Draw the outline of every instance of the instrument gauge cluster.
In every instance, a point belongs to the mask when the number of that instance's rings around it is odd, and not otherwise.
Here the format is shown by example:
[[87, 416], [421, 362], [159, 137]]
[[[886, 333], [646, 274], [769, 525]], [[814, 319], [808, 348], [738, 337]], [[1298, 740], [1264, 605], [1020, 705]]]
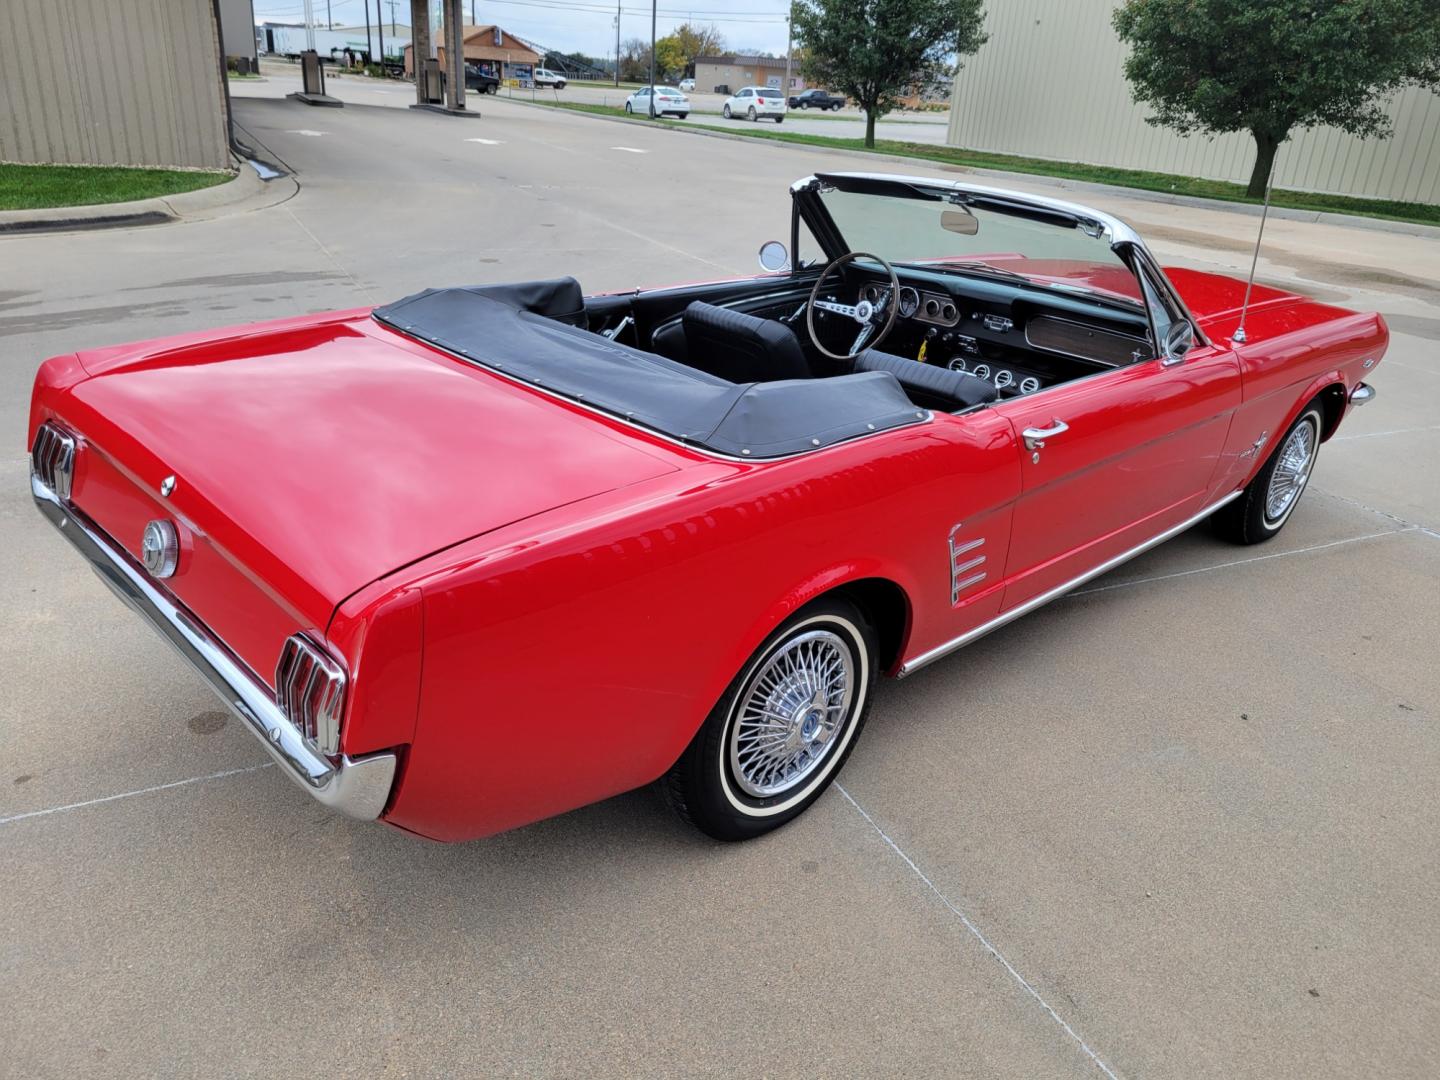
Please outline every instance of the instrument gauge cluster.
[[919, 308], [920, 300], [918, 292], [911, 287], [905, 286], [899, 290], [898, 312], [900, 316], [907, 318], [913, 317]]
[[1044, 384], [1040, 377], [1030, 373], [983, 361], [978, 361], [972, 356], [956, 355], [950, 359], [947, 365], [950, 370], [969, 373], [992, 383], [1006, 397], [1033, 393], [1043, 388]]

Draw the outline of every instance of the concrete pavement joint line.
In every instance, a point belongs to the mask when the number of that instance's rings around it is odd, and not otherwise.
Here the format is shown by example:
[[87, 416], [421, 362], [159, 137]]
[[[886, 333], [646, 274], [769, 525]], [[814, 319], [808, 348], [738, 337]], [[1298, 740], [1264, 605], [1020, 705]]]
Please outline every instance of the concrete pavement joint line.
[[32, 811], [0, 818], [0, 826], [26, 819], [50, 815], [157, 792], [198, 783], [266, 769], [273, 767], [274, 762], [266, 762], [258, 765], [227, 770], [137, 790], [40, 810]]
[[1160, 575], [1075, 591], [1069, 595], [1076, 597], [1205, 573], [1252, 563], [1314, 552], [1373, 539], [1401, 534], [1417, 530], [1419, 526], [1409, 524], [1404, 527], [1325, 543], [1304, 548], [1278, 552]]
[[345, 275], [356, 288], [361, 291], [373, 305], [375, 299], [371, 294], [369, 288], [360, 283], [355, 277], [333, 254], [298, 217], [290, 207], [286, 206], [286, 211], [296, 223], [341, 273]]
[[1326, 496], [1349, 504], [1353, 506], [1406, 527], [1395, 532], [1417, 531], [1431, 538], [1440, 539], [1440, 533], [1418, 523], [1380, 509], [1368, 505], [1353, 498], [1315, 488], [1319, 493]]
[[880, 837], [906, 864], [910, 869], [961, 922], [989, 954], [1001, 964], [1012, 977], [1050, 1016], [1104, 1074], [1112, 1080], [1120, 1080], [1113, 1071], [1083, 1039], [1018, 971], [1010, 962], [984, 935], [965, 913], [958, 908], [880, 826], [847, 790], [837, 781], [834, 786]]
[[1331, 441], [1346, 441], [1404, 434], [1416, 433], [1440, 430], [1440, 425], [1425, 426], [1374, 432], [1370, 432], [1336, 437]]

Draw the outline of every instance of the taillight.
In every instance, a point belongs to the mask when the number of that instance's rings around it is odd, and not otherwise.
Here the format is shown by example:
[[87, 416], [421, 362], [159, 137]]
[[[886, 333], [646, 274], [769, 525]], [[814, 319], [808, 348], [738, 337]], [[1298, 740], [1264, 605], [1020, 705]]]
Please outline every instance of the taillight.
[[71, 494], [76, 443], [74, 437], [47, 421], [38, 427], [31, 455], [31, 473], [61, 500], [68, 500]]
[[339, 753], [341, 720], [344, 706], [346, 675], [341, 665], [304, 635], [296, 634], [285, 641], [276, 669], [276, 697], [279, 708], [309, 742], [322, 753], [333, 756]]

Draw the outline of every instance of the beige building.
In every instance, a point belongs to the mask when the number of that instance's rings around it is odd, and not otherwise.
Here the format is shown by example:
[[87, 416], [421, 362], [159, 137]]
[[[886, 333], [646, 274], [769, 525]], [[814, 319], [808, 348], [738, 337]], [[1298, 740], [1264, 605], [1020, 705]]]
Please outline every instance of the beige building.
[[213, 0], [170, 0], [162, 6], [151, 0], [0, 0], [0, 161], [220, 169], [230, 167], [228, 120], [219, 31]]
[[[714, 91], [717, 87], [726, 86], [733, 92], [745, 86], [767, 86], [782, 88], [785, 81], [786, 60], [781, 58], [742, 56], [702, 56], [695, 59], [695, 89], [702, 91]], [[792, 64], [790, 86], [786, 93], [795, 94], [807, 87], [800, 71], [798, 58]]]
[[[948, 143], [969, 149], [1105, 165], [1240, 182], [1247, 181], [1254, 162], [1254, 143], [1248, 133], [1185, 137], [1145, 123], [1146, 107], [1134, 104], [1122, 68], [1127, 51], [1110, 24], [1116, 0], [1005, 0], [988, 4], [985, 21], [990, 40], [966, 62], [954, 81]], [[1274, 182], [1277, 187], [1426, 203], [1440, 203], [1440, 95], [1413, 88], [1396, 96], [1387, 106], [1395, 131], [1389, 140], [1361, 140], [1329, 128], [1294, 133], [1277, 155]]]

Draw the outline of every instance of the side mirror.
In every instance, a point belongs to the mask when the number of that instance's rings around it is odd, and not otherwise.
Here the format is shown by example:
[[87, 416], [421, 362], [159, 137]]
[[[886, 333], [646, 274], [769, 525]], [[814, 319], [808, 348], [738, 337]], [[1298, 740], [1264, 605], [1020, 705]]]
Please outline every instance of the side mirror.
[[788, 269], [790, 264], [787, 249], [783, 243], [771, 240], [763, 244], [759, 250], [758, 257], [760, 267], [768, 272], [782, 271]]
[[1194, 326], [1187, 319], [1180, 319], [1170, 325], [1166, 332], [1163, 347], [1162, 363], [1166, 366], [1180, 363], [1196, 343]]

